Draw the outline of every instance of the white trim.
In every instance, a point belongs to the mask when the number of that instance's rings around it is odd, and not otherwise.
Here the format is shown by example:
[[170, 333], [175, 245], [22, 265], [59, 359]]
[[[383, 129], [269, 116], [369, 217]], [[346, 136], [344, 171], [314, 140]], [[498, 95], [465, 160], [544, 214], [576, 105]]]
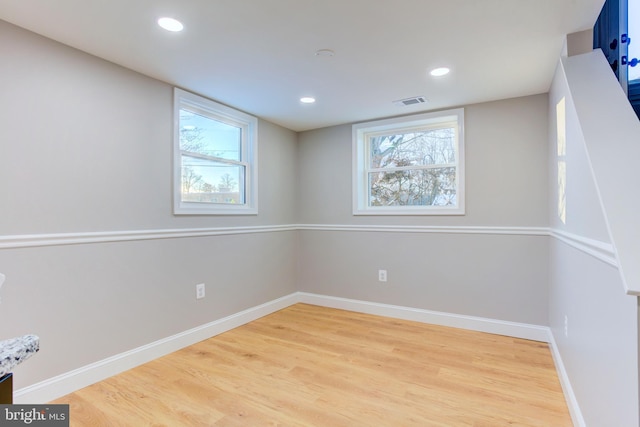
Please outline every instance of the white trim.
[[111, 242], [145, 240], [202, 237], [224, 235], [294, 231], [298, 228], [294, 225], [276, 225], [274, 226], [234, 227], [183, 229], [139, 230], [99, 232], [45, 234], [0, 236], [0, 249], [48, 246], [54, 246], [80, 244], [87, 244]]
[[352, 311], [425, 323], [509, 336], [548, 343], [549, 335], [549, 327], [471, 316], [400, 306], [351, 299], [299, 292], [298, 297], [299, 302]]
[[502, 227], [480, 226], [422, 226], [368, 225], [340, 225], [336, 224], [332, 225], [316, 224], [300, 224], [296, 227], [301, 230], [335, 231], [374, 232], [418, 233], [435, 233], [458, 234], [488, 234], [511, 235], [526, 235], [549, 236], [549, 228], [543, 227]]
[[614, 247], [612, 244], [593, 239], [588, 238], [557, 229], [550, 229], [550, 235], [572, 247], [596, 258], [614, 267], [618, 268], [618, 262]]
[[550, 236], [559, 240], [574, 248], [594, 257], [614, 267], [618, 267], [617, 257], [613, 245], [560, 230], [543, 227], [503, 227], [481, 226], [415, 226], [369, 225], [313, 224], [288, 224], [282, 225], [242, 227], [194, 228], [176, 229], [138, 230], [98, 232], [10, 235], [0, 236], [0, 249], [4, 249], [98, 243], [164, 239], [205, 237], [210, 236], [244, 234], [305, 230], [318, 231], [370, 232], [401, 233], [476, 234], [493, 235]]
[[117, 374], [201, 341], [230, 330], [289, 306], [297, 302], [297, 294], [288, 295], [180, 333], [102, 360], [18, 390], [14, 392], [14, 403], [45, 403]]
[[551, 329], [549, 329], [549, 338], [548, 342], [554, 363], [570, 414], [574, 426], [581, 427], [586, 427], [586, 423], [574, 392], [566, 370], [558, 347]]
[[540, 227], [452, 227], [430, 226], [386, 226], [328, 225], [308, 224], [304, 225], [289, 224], [283, 225], [240, 227], [196, 228], [174, 229], [140, 230], [68, 233], [12, 235], [0, 236], [0, 249], [4, 249], [45, 246], [56, 246], [78, 244], [89, 244], [111, 242], [162, 239], [203, 237], [223, 235], [261, 233], [302, 230], [343, 231], [389, 232], [412, 233], [443, 233], [466, 234], [500, 234], [523, 235], [549, 235], [549, 229]]

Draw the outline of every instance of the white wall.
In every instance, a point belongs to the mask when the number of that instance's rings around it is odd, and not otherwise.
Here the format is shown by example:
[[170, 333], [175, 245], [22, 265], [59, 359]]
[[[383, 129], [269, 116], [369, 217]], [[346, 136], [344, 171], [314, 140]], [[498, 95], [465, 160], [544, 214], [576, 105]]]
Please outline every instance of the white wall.
[[[638, 356], [637, 297], [626, 295], [615, 260], [602, 208], [596, 190], [596, 183], [590, 167], [581, 122], [577, 113], [562, 64], [557, 69], [549, 97], [550, 150], [549, 154], [550, 174], [550, 221], [553, 231], [569, 238], [568, 242], [555, 239], [550, 242], [549, 309], [549, 323], [569, 380], [587, 426], [638, 426]], [[564, 98], [566, 107], [566, 224], [559, 220], [558, 213], [558, 166], [556, 106]], [[592, 99], [592, 108], [598, 108], [600, 99]], [[568, 322], [568, 334], [565, 335], [565, 315]], [[598, 85], [599, 81], [593, 81], [591, 85]]]
[[637, 198], [633, 197], [640, 184], [640, 172], [636, 159], [640, 158], [640, 123], [620, 85], [612, 73], [609, 64], [600, 49], [589, 53], [562, 59], [563, 68], [573, 100], [574, 107], [579, 117], [590, 166], [597, 184], [598, 194], [606, 219], [607, 229], [614, 247], [616, 258], [626, 293], [640, 295], [640, 265], [637, 260], [640, 249], [640, 228], [631, 226], [637, 222], [637, 213], [640, 208]]
[[[0, 307], [0, 340], [32, 332], [41, 337], [41, 351], [15, 370], [15, 385], [18, 389], [294, 292], [295, 288], [296, 231], [279, 230], [276, 226], [295, 222], [296, 133], [264, 121], [259, 121], [260, 214], [254, 217], [172, 216], [172, 87], [0, 21], [1, 92], [0, 107], [0, 271], [7, 275]], [[195, 228], [251, 227], [252, 233], [143, 240], [136, 233], [144, 229], [159, 232], [178, 229], [192, 235]], [[207, 284], [207, 299], [195, 301], [195, 283]], [[123, 230], [131, 241], [100, 242]], [[88, 243], [67, 245], [67, 239], [84, 238], [89, 233]], [[47, 246], [32, 246], [33, 234], [43, 235], [34, 240], [45, 241]]]
[[[469, 106], [465, 108], [467, 214], [463, 216], [421, 216], [415, 217], [355, 216], [351, 215], [351, 126], [339, 126], [301, 133], [299, 137], [299, 178], [298, 182], [299, 222], [312, 228], [300, 231], [299, 289], [309, 292], [517, 322], [545, 325], [547, 320], [547, 237], [535, 235], [537, 229], [548, 225], [547, 176], [547, 99], [546, 94]], [[377, 282], [377, 269], [386, 269], [390, 278], [386, 285]]]

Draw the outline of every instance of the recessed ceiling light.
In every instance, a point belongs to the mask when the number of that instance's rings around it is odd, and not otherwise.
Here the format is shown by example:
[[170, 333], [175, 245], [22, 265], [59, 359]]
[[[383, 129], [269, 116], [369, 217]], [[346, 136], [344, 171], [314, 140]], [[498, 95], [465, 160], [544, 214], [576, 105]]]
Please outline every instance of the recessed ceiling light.
[[183, 30], [184, 26], [181, 22], [175, 19], [168, 17], [161, 17], [163, 18], [159, 18], [157, 22], [159, 26], [168, 31], [174, 32], [178, 32]]
[[445, 67], [443, 67], [434, 69], [429, 73], [433, 76], [436, 77], [443, 76], [449, 73], [450, 71], [450, 69]]
[[316, 102], [316, 99], [312, 97], [302, 97], [301, 99], [300, 97], [300, 102], [307, 104], [311, 104]]

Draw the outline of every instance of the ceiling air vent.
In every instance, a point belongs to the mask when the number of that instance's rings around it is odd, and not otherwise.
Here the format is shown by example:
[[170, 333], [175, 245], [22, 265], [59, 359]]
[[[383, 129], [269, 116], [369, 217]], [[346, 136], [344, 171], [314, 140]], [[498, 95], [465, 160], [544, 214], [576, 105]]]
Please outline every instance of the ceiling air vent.
[[427, 102], [426, 98], [423, 96], [416, 96], [418, 97], [414, 97], [398, 100], [393, 102], [395, 105], [400, 106], [407, 106], [419, 104]]

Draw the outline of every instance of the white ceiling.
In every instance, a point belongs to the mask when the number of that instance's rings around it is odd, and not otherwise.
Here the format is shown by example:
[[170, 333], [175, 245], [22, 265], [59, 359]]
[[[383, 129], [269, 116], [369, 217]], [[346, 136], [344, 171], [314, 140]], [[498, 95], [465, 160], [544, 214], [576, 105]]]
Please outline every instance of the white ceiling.
[[[546, 92], [549, 87], [566, 34], [592, 28], [604, 0], [0, 0], [0, 18], [55, 40], [163, 81], [203, 95], [297, 131], [397, 115]], [[171, 16], [184, 22], [185, 30], [180, 33], [169, 33], [156, 26], [156, 20], [162, 16]], [[425, 96], [429, 103], [399, 108], [393, 101], [414, 96]], [[428, 70], [440, 66], [452, 68], [449, 76], [438, 78], [429, 77]], [[298, 98], [309, 95], [318, 98], [314, 105], [302, 105]], [[315, 56], [318, 49], [333, 49], [334, 57]]]

